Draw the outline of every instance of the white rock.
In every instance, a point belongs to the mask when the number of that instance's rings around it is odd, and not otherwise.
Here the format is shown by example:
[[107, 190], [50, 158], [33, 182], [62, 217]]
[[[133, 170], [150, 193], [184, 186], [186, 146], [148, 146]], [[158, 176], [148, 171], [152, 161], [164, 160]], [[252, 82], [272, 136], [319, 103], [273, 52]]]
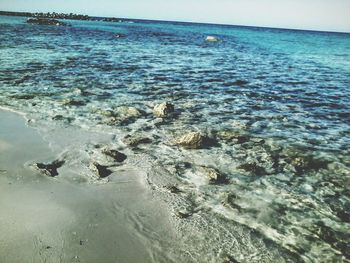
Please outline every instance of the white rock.
[[187, 134], [186, 134], [179, 138], [175, 141], [175, 144], [178, 145], [182, 146], [186, 148], [194, 148], [192, 149], [200, 148], [203, 146], [205, 138], [200, 132], [191, 132]]
[[211, 42], [217, 42], [220, 40], [216, 37], [212, 36], [207, 36], [206, 39], [206, 41]]
[[174, 107], [171, 103], [167, 102], [163, 102], [163, 103], [155, 105], [153, 111], [155, 116], [159, 118], [162, 118], [167, 117], [172, 113], [174, 112]]

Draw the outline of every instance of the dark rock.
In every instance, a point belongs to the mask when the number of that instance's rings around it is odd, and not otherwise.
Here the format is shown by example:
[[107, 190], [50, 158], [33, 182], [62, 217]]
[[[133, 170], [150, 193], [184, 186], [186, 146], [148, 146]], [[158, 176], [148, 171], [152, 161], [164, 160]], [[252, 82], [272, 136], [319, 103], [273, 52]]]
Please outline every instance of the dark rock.
[[150, 138], [138, 136], [133, 136], [129, 135], [124, 138], [124, 143], [127, 145], [132, 147], [136, 147], [140, 145], [141, 144], [148, 144], [152, 142], [152, 140]]
[[239, 263], [239, 261], [237, 261], [234, 257], [230, 256], [226, 256], [224, 259], [223, 263]]
[[317, 228], [317, 234], [320, 238], [326, 242], [335, 249], [341, 251], [346, 258], [350, 258], [350, 238], [348, 234], [346, 232], [340, 231], [329, 226], [324, 223], [324, 222], [321, 221], [317, 223], [318, 230]]
[[109, 170], [107, 166], [105, 166], [101, 165], [96, 162], [92, 162], [89, 167], [91, 171], [92, 171], [101, 178], [103, 178], [108, 177], [111, 173], [112, 175], [112, 171]]
[[178, 213], [177, 211], [177, 216], [182, 219], [184, 219], [189, 218], [192, 214], [191, 213], [183, 212], [179, 211]]
[[245, 133], [233, 130], [225, 130], [221, 131], [218, 131], [216, 135], [218, 139], [228, 142], [232, 142], [234, 143], [241, 144], [249, 141], [250, 139], [250, 135], [246, 134]]
[[123, 34], [115, 34], [114, 37], [117, 38], [124, 38], [127, 37]]
[[232, 84], [235, 85], [242, 86], [247, 84], [250, 82], [243, 80], [237, 80]]
[[202, 168], [204, 172], [208, 178], [210, 183], [213, 184], [224, 184], [228, 182], [227, 177], [220, 173], [220, 172], [213, 168], [207, 167], [202, 167]]
[[116, 161], [118, 162], [122, 162], [127, 159], [127, 156], [124, 154], [116, 150], [110, 149], [103, 149], [102, 152], [106, 155], [111, 157]]
[[237, 205], [238, 198], [239, 200], [238, 196], [232, 193], [229, 193], [223, 201], [221, 202], [223, 206], [230, 207], [237, 210], [238, 212], [242, 212], [242, 208], [238, 203]]
[[30, 100], [35, 98], [35, 95], [25, 94], [14, 94], [16, 95], [12, 95], [11, 98], [20, 99], [26, 100]]
[[307, 172], [314, 171], [318, 171], [321, 169], [327, 169], [330, 162], [330, 161], [313, 158], [312, 156], [308, 156], [304, 157], [298, 156], [300, 157], [295, 157], [289, 160], [290, 164], [294, 166], [296, 173], [300, 175]]
[[67, 99], [69, 100], [65, 100], [63, 103], [63, 105], [72, 106], [83, 106], [87, 104], [83, 101], [79, 100]]
[[65, 23], [55, 19], [41, 18], [28, 18], [27, 21], [27, 23], [33, 24], [44, 25], [49, 25], [62, 26], [67, 24]]
[[166, 188], [172, 193], [176, 194], [181, 192], [181, 190], [177, 187], [173, 185], [166, 186]]
[[250, 172], [255, 175], [260, 176], [266, 174], [266, 169], [260, 166], [255, 163], [246, 163], [241, 165], [237, 167], [239, 168], [238, 169], [246, 170], [244, 171]]
[[56, 160], [51, 163], [46, 164], [44, 163], [36, 163], [33, 165], [35, 169], [39, 170], [40, 172], [52, 177], [54, 177], [58, 175], [58, 173], [57, 169], [64, 165], [65, 161], [63, 160]]
[[60, 115], [54, 115], [56, 116], [52, 117], [52, 120], [56, 120], [56, 121], [60, 120], [64, 120], [65, 119], [64, 116]]
[[[342, 222], [350, 223], [350, 202], [340, 202], [340, 197], [341, 196], [337, 195], [331, 199], [326, 201], [329, 205], [332, 210]], [[346, 195], [344, 192], [344, 196]]]

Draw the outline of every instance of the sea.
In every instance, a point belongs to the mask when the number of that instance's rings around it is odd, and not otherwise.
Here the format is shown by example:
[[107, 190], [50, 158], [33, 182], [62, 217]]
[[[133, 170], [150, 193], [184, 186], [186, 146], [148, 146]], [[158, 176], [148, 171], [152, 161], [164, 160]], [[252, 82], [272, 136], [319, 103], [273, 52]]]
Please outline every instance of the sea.
[[[71, 184], [108, 184], [108, 180], [101, 180], [88, 173], [87, 160], [98, 158], [99, 148], [93, 136], [114, 135], [109, 147], [128, 151], [128, 167], [136, 166], [147, 171], [148, 188], [163, 200], [174, 214], [174, 226], [182, 240], [177, 251], [181, 256], [179, 262], [217, 262], [226, 257], [227, 262], [350, 262], [350, 34], [282, 29], [158, 21], [130, 20], [114, 22], [65, 20], [67, 26], [28, 25], [24, 17], [0, 16], [0, 107], [25, 114], [28, 125], [38, 130], [54, 149], [63, 149], [67, 164], [74, 164], [76, 177]], [[176, 139], [190, 132], [199, 132], [214, 143], [200, 149], [189, 149], [176, 145]], [[175, 110], [171, 117], [161, 118], [154, 117], [153, 106], [163, 102], [171, 103]], [[220, 175], [221, 181], [209, 180], [206, 174], [208, 168]], [[208, 36], [217, 37], [217, 42], [205, 41]], [[65, 130], [68, 140], [61, 139]]]

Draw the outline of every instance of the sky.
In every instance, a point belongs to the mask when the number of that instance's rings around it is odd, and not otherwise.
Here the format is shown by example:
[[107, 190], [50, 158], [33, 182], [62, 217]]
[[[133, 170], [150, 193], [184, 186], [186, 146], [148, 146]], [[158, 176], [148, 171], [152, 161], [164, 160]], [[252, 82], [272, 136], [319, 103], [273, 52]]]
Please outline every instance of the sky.
[[199, 22], [255, 26], [317, 30], [326, 31], [350, 32], [350, 0], [171, 0], [97, 0], [71, 0], [67, 1], [57, 0], [0, 0], [0, 10], [11, 11], [80, 13], [94, 16], [106, 16], [128, 18], [150, 19], [176, 21]]

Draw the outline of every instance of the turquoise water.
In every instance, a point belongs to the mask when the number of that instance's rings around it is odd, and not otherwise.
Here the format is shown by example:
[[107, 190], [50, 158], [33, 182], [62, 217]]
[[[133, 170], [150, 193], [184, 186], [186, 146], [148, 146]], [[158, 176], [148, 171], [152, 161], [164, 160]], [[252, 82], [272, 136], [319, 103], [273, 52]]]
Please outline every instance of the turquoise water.
[[[0, 17], [0, 106], [26, 113], [33, 126], [47, 133], [54, 128], [69, 127], [116, 135], [115, 146], [125, 147], [121, 139], [129, 134], [151, 138], [152, 143], [134, 150], [135, 158], [154, 158], [156, 162], [150, 172], [156, 190], [161, 188], [160, 178], [175, 178], [184, 193], [181, 197], [171, 196], [169, 203], [175, 210], [184, 206], [195, 213], [179, 225], [179, 231], [183, 231], [183, 239], [194, 259], [213, 259], [223, 251], [243, 262], [281, 261], [278, 252], [283, 259], [298, 262], [346, 262], [350, 260], [350, 161], [349, 156], [350, 136], [350, 34], [300, 31], [182, 23], [139, 21], [132, 23], [116, 23], [85, 21], [67, 21], [71, 26], [63, 27], [40, 26], [25, 24], [25, 18]], [[176, 147], [169, 143], [177, 137], [191, 130], [198, 130], [214, 138], [218, 143], [209, 149], [187, 150]], [[252, 258], [244, 254], [240, 237], [227, 235], [237, 226], [243, 226], [264, 243], [246, 248]], [[169, 101], [175, 105], [176, 117], [161, 123], [152, 115], [152, 105], [163, 101]], [[213, 186], [204, 180], [200, 169], [203, 165], [213, 167], [228, 178], [229, 184]], [[142, 114], [136, 117], [120, 117], [123, 106], [137, 108]], [[205, 239], [193, 246], [194, 237], [185, 234], [187, 229], [198, 228]], [[220, 38], [219, 42], [211, 43], [204, 41], [209, 34]], [[277, 252], [263, 258], [271, 246]], [[265, 251], [259, 251], [259, 247], [266, 247]], [[117, 39], [116, 34], [124, 36]]]

